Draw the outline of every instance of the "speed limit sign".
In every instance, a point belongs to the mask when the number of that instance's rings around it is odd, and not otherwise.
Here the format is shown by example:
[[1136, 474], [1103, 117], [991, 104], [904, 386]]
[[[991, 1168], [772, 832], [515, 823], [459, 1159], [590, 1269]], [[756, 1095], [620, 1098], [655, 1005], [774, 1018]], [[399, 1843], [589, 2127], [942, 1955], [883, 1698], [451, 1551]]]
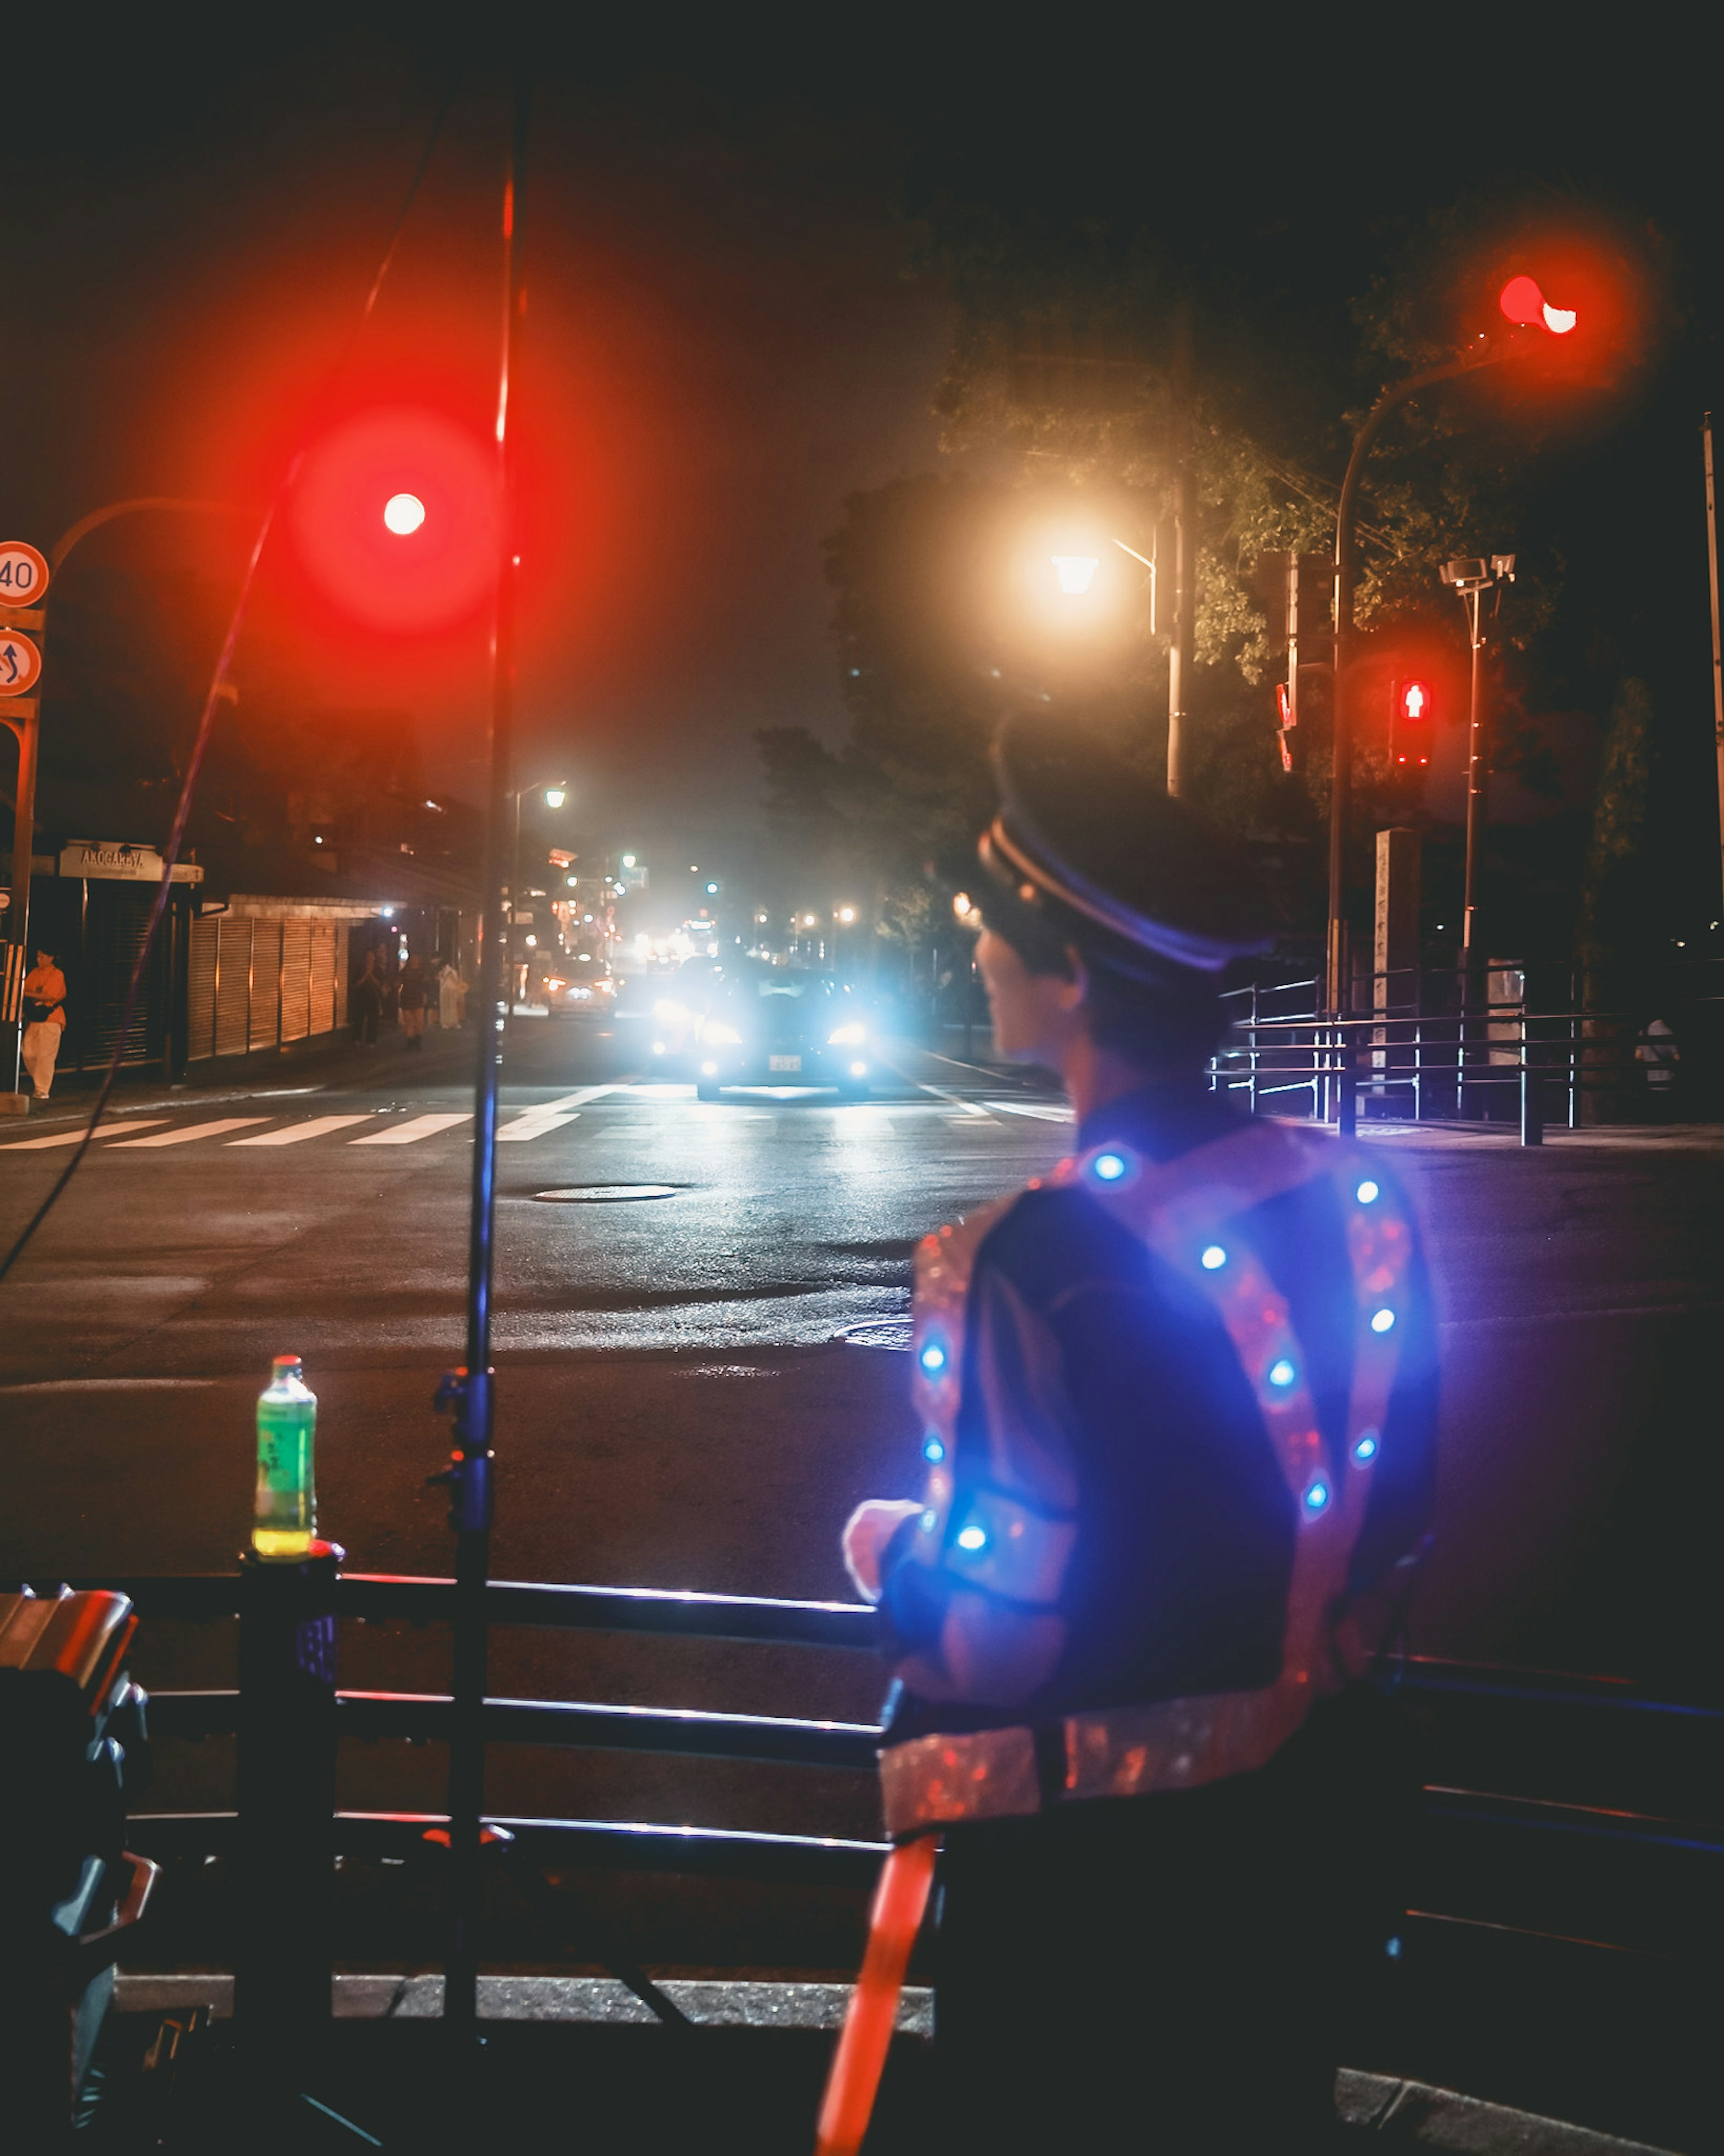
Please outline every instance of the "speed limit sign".
[[50, 575], [49, 566], [44, 554], [26, 542], [0, 542], [0, 607], [22, 607], [39, 605], [46, 593]]
[[30, 639], [13, 631], [0, 630], [0, 698], [23, 696], [33, 686], [40, 673], [42, 663], [39, 649]]

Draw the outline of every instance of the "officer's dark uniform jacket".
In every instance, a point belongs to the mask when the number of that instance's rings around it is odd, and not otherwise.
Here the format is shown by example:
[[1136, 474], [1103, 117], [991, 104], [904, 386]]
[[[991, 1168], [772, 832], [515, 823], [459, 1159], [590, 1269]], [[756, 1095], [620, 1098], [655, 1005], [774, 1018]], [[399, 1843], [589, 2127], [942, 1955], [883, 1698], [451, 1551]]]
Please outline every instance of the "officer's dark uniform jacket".
[[1085, 1121], [1075, 1158], [1013, 1198], [924, 1240], [918, 1255], [914, 1348], [928, 1471], [924, 1511], [895, 1533], [882, 1563], [882, 1609], [897, 1676], [881, 1764], [888, 1825], [898, 1835], [948, 1822], [1034, 1813], [1054, 1802], [1188, 1789], [1261, 1767], [1359, 1665], [1352, 1605], [1421, 1541], [1431, 1509], [1436, 1414], [1436, 1360], [1431, 1300], [1414, 1219], [1390, 1173], [1357, 1147], [1316, 1131], [1243, 1117], [1188, 1086], [1134, 1093]]

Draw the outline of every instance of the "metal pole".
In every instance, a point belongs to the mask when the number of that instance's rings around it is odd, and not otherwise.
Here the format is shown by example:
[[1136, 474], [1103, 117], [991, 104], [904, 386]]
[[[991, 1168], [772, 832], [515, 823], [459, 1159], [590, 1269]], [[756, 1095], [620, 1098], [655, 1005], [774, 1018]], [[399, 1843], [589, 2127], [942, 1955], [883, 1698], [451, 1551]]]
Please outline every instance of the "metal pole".
[[476, 2037], [477, 1932], [481, 1902], [480, 1835], [485, 1775], [484, 1712], [488, 1657], [485, 1598], [493, 1508], [494, 1374], [490, 1367], [497, 1098], [506, 1003], [502, 971], [505, 914], [500, 890], [512, 762], [519, 552], [516, 450], [509, 424], [511, 380], [525, 304], [521, 244], [531, 92], [525, 69], [516, 77], [509, 172], [501, 212], [505, 267], [496, 422], [500, 543], [494, 616], [485, 914], [481, 914], [477, 984], [481, 1019], [477, 1052], [465, 1368], [446, 1379], [439, 1400], [454, 1406], [449, 1518], [456, 1536], [450, 1767], [450, 1923], [444, 2012], [449, 2035], [469, 2046]]
[[1174, 589], [1168, 685], [1167, 793], [1174, 798], [1189, 791], [1190, 742], [1186, 704], [1190, 689], [1195, 572], [1195, 498], [1191, 463], [1191, 310], [1188, 300], [1180, 299], [1174, 310], [1172, 382], [1176, 447], [1174, 501]]
[[1488, 803], [1488, 762], [1484, 747], [1482, 658], [1485, 644], [1481, 624], [1481, 590], [1473, 590], [1463, 595], [1468, 615], [1470, 654], [1468, 785], [1464, 884], [1462, 949], [1466, 1008], [1477, 1002], [1477, 974], [1483, 947], [1478, 898], [1481, 845]]
[[1326, 1010], [1331, 1016], [1345, 1016], [1349, 993], [1346, 959], [1346, 843], [1352, 773], [1352, 724], [1348, 674], [1357, 652], [1353, 613], [1357, 571], [1357, 512], [1358, 491], [1365, 460], [1387, 417], [1398, 405], [1425, 387], [1503, 362], [1531, 347], [1510, 341], [1486, 346], [1420, 372], [1385, 391], [1368, 413], [1356, 438], [1344, 476], [1337, 509], [1335, 557], [1335, 639]]
[[[21, 1111], [28, 1105], [21, 1086], [22, 1039], [24, 1027], [22, 987], [29, 967], [28, 935], [36, 774], [39, 736], [39, 696], [12, 701], [0, 714], [18, 740], [18, 762], [10, 899], [5, 923], [11, 963], [3, 985], [5, 1023], [11, 1036], [3, 1073], [12, 1106]], [[42, 621], [42, 615], [13, 615], [14, 622]]]
[[1711, 413], [1708, 410], [1703, 419], [1704, 463], [1708, 549], [1716, 757], [1720, 818], [1721, 869], [1724, 869], [1724, 647], [1721, 647], [1718, 553]]

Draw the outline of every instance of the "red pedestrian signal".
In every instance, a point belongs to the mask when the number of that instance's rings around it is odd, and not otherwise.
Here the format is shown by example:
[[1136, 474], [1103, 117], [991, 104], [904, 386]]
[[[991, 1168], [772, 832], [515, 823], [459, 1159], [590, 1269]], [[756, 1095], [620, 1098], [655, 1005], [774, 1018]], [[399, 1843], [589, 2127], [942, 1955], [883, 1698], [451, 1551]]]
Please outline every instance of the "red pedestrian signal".
[[1409, 679], [1395, 683], [1390, 726], [1389, 759], [1392, 769], [1417, 770], [1429, 767], [1430, 760], [1430, 737], [1435, 701], [1432, 685], [1424, 679]]

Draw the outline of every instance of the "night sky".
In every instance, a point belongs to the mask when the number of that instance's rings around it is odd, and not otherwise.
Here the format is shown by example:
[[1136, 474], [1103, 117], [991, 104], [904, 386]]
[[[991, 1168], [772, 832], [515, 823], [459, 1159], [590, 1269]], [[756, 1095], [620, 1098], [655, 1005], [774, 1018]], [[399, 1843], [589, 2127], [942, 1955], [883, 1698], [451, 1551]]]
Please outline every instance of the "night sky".
[[[1600, 50], [1578, 21], [1418, 24], [1404, 15], [1302, 16], [1283, 34], [1237, 15], [1213, 33], [1133, 29], [1101, 13], [960, 31], [849, 14], [790, 39], [739, 26], [541, 34], [529, 231], [531, 310], [520, 412], [532, 453], [521, 757], [567, 770], [597, 823], [748, 819], [760, 793], [752, 729], [805, 722], [836, 739], [841, 721], [818, 542], [839, 523], [844, 495], [938, 460], [931, 404], [953, 318], [938, 279], [914, 269], [922, 216], [957, 198], [1048, 218], [1149, 226], [1190, 259], [1222, 260], [1283, 303], [1301, 334], [1336, 340], [1400, 220], [1501, 173], [1588, 190], [1673, 236], [1685, 282], [1660, 407], [1671, 464], [1666, 490], [1623, 508], [1680, 555], [1684, 609], [1702, 542], [1697, 473], [1680, 470], [1716, 355], [1715, 179], [1699, 53], [1668, 34]], [[0, 157], [7, 208], [8, 527], [44, 547], [90, 506], [137, 492], [261, 501], [307, 410], [338, 414], [406, 388], [483, 424], [495, 324], [505, 78], [471, 13], [308, 10], [221, 29], [80, 23], [25, 34], [13, 74], [33, 88]], [[433, 783], [475, 795], [485, 689], [481, 629], [382, 654], [310, 590], [288, 536], [259, 594], [259, 634], [290, 641], [320, 701], [414, 712]], [[112, 564], [233, 576], [241, 523], [141, 520], [91, 543]], [[319, 406], [449, 76], [452, 54], [465, 70], [372, 330]]]

